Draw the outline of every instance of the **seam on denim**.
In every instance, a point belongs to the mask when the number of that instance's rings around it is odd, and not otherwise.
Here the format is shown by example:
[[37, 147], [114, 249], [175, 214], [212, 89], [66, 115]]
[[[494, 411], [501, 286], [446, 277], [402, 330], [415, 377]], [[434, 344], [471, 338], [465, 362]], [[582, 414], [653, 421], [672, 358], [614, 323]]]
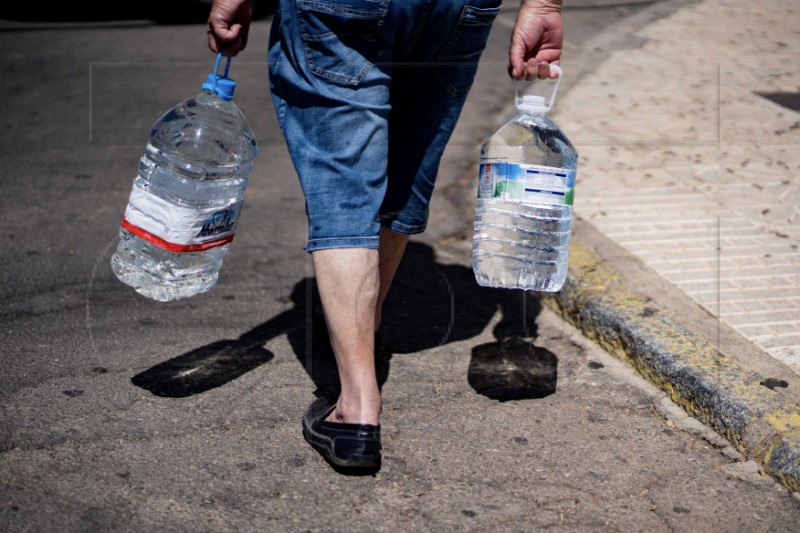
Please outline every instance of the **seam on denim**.
[[315, 238], [308, 241], [310, 242], [337, 240], [375, 240], [380, 238], [377, 236], [345, 236], [343, 237], [337, 237], [319, 238]]
[[384, 0], [375, 4], [380, 4], [380, 9], [373, 11], [332, 5], [328, 3], [311, 0], [298, 0], [296, 4], [298, 9], [304, 8], [307, 10], [313, 10], [332, 15], [342, 15], [365, 20], [375, 20], [385, 16], [388, 11], [389, 0]]
[[426, 3], [425, 9], [421, 17], [417, 20], [416, 29], [409, 40], [409, 44], [401, 55], [401, 58], [405, 58], [415, 46], [424, 28], [431, 10], [433, 0], [427, 0]]
[[[336, 238], [325, 238], [309, 240], [303, 250], [308, 253], [318, 250], [328, 249], [349, 248], [360, 248], [377, 249], [379, 244], [379, 237]], [[340, 242], [332, 242], [328, 244], [329, 241], [342, 241]]]
[[442, 86], [442, 88], [452, 96], [455, 97], [462, 97], [468, 94], [471, 89], [472, 84], [465, 88], [461, 89], [456, 89], [438, 70], [434, 68], [433, 71], [434, 77], [439, 81]]
[[[286, 114], [287, 104], [284, 98], [277, 93], [273, 92], [273, 102], [275, 106], [276, 112], [276, 117], [281, 131], [285, 132], [285, 120]], [[274, 102], [277, 96], [278, 102]]]
[[[464, 88], [457, 88], [436, 68], [438, 64], [454, 63], [446, 60], [465, 59], [477, 56], [479, 59], [485, 49], [486, 45], [478, 52], [467, 54], [463, 54], [451, 55], [450, 52], [461, 35], [464, 28], [468, 23], [468, 15], [477, 11], [494, 11], [493, 21], [499, 13], [499, 8], [479, 8], [466, 4], [462, 9], [461, 15], [452, 33], [445, 44], [436, 55], [432, 63], [434, 77], [437, 79], [447, 92], [456, 97], [464, 96], [468, 94], [474, 82], [474, 76], [471, 84]], [[469, 24], [472, 26], [492, 26], [492, 21], [487, 24]], [[467, 62], [455, 62], [460, 65]], [[475, 68], [477, 72], [477, 60]]]
[[[388, 10], [389, 0], [383, 0], [381, 10], [374, 12], [340, 7], [336, 8], [320, 2], [306, 0], [296, 2], [295, 7], [297, 21], [306, 60], [310, 70], [316, 76], [345, 85], [356, 86], [360, 84], [374, 65], [376, 60], [383, 54], [385, 46], [377, 46], [374, 55], [369, 58], [364, 57], [366, 63], [356, 76], [350, 76], [326, 70], [316, 65], [312, 59], [310, 41], [321, 42], [330, 35], [336, 35], [333, 31], [318, 36], [314, 36], [303, 30], [301, 11], [315, 11], [331, 15], [342, 16], [352, 15], [351, 18], [367, 21], [377, 21], [376, 30], [380, 30], [384, 24]], [[307, 8], [302, 9], [301, 5]]]
[[269, 50], [267, 55], [268, 63], [268, 75], [269, 81], [277, 91], [271, 90], [272, 94], [277, 94], [280, 99], [280, 110], [276, 105], [276, 113], [279, 125], [282, 131], [284, 130], [286, 110], [287, 105], [284, 97], [280, 95], [285, 94], [283, 83], [282, 85], [280, 77], [278, 73], [278, 68], [284, 60], [284, 54], [282, 45], [279, 43], [275, 43], [279, 48], [275, 62], [268, 61], [270, 57]]
[[405, 234], [418, 234], [424, 232], [427, 226], [427, 223], [416, 225], [408, 225], [403, 223], [396, 220], [392, 220], [387, 226], [389, 229], [396, 230], [403, 230], [397, 232], [408, 232]]

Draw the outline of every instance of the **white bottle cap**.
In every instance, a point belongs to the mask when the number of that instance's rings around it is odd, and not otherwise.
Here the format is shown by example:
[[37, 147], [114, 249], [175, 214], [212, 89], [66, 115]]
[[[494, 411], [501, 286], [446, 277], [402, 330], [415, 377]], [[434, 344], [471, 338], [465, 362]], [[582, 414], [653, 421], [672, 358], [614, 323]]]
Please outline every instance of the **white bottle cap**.
[[516, 106], [519, 111], [523, 111], [532, 114], [543, 114], [548, 112], [549, 108], [545, 102], [545, 98], [541, 96], [529, 95], [523, 95], [517, 102]]
[[516, 85], [516, 80], [514, 80], [515, 100], [516, 107], [520, 111], [532, 114], [544, 114], [550, 111], [554, 104], [556, 99], [556, 94], [563, 76], [563, 71], [558, 65], [550, 65], [550, 69], [558, 74], [555, 83], [551, 97], [549, 102], [546, 102], [544, 96], [526, 95], [519, 97]]

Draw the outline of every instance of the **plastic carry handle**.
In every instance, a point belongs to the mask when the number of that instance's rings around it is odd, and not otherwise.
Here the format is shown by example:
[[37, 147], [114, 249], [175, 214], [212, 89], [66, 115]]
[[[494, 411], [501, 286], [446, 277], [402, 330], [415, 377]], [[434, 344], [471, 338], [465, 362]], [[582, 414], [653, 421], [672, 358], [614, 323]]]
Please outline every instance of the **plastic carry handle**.
[[[556, 100], [556, 95], [563, 77], [563, 71], [561, 67], [550, 63], [549, 67], [551, 71], [555, 71], [558, 75], [556, 79], [554, 87], [549, 102], [546, 103], [547, 113], [551, 110]], [[521, 102], [517, 87], [517, 80], [514, 78], [515, 105], [519, 105]]]
[[[212, 85], [216, 94], [217, 71], [218, 73], [220, 63], [223, 56], [222, 50], [220, 50], [217, 55], [217, 56], [213, 73], [214, 75]], [[222, 78], [228, 78], [229, 70], [232, 58], [227, 56], [227, 60], [224, 73]]]

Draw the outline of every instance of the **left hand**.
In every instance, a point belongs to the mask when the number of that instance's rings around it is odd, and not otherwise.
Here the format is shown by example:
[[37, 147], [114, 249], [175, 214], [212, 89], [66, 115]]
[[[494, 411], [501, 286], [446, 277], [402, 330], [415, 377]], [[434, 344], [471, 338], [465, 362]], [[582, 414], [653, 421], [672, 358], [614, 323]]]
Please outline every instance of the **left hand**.
[[214, 0], [207, 24], [208, 45], [212, 52], [217, 53], [222, 49], [225, 56], [233, 57], [245, 48], [247, 42], [248, 32], [254, 9], [254, 0]]

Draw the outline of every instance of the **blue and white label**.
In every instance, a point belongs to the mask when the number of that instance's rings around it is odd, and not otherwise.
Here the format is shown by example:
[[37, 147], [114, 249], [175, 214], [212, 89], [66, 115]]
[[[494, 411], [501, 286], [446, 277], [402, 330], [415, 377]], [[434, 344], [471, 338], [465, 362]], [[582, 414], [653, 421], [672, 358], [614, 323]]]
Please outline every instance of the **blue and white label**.
[[499, 162], [484, 162], [480, 165], [478, 197], [520, 201], [549, 205], [573, 205], [575, 177], [575, 170], [562, 168]]

